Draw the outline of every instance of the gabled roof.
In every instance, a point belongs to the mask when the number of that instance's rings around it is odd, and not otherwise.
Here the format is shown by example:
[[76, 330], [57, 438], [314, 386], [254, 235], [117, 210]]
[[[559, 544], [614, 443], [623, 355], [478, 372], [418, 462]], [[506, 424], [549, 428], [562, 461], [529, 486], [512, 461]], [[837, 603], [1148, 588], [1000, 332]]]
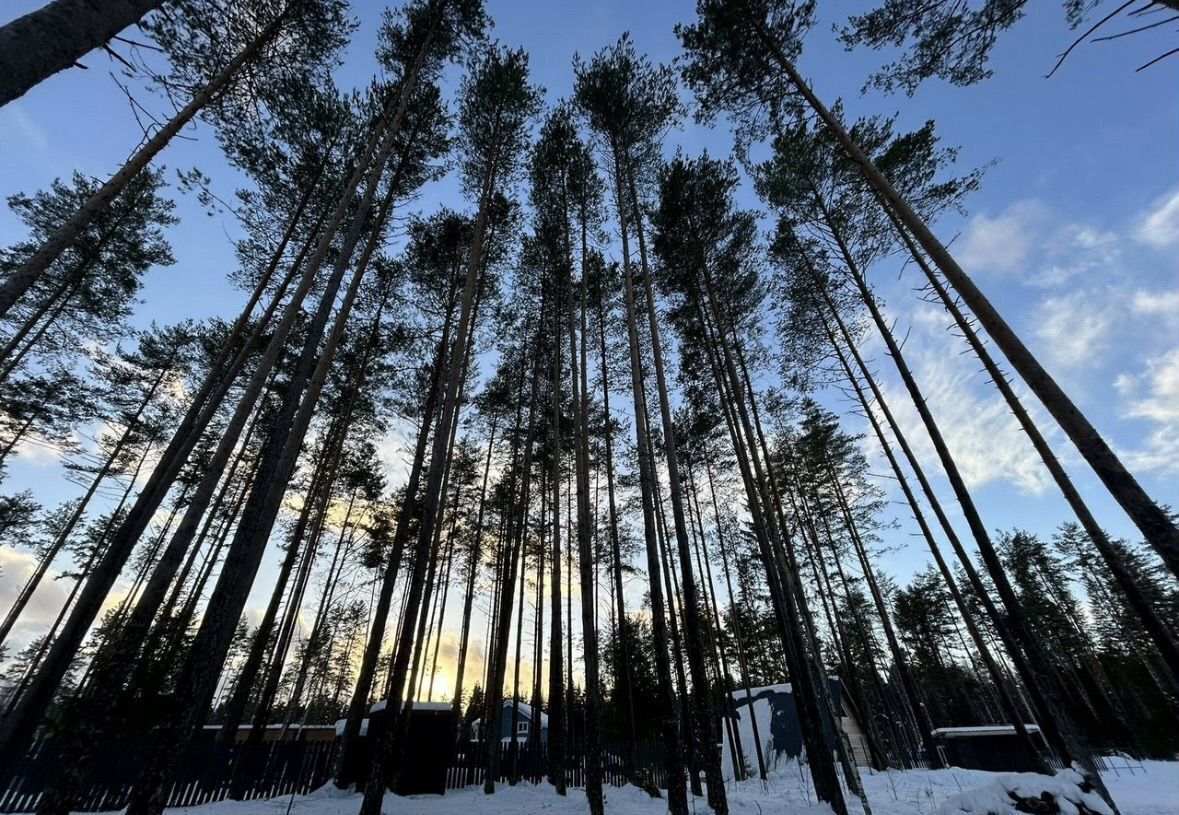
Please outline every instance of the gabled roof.
[[[1015, 729], [1013, 725], [999, 725], [989, 725], [958, 727], [946, 727], [933, 729], [930, 735], [951, 738], [1003, 735], [1014, 735]], [[1039, 727], [1034, 724], [1028, 723], [1024, 726], [1029, 733], [1039, 732]]]
[[[532, 706], [520, 700], [518, 704], [518, 710], [520, 714], [528, 718], [529, 721], [536, 721]], [[542, 729], [547, 728], [549, 724], [549, 716], [541, 711], [539, 721]], [[506, 698], [503, 702], [503, 708], [510, 709], [513, 704], [513, 700]], [[472, 725], [480, 725], [482, 720], [479, 718], [472, 721]]]

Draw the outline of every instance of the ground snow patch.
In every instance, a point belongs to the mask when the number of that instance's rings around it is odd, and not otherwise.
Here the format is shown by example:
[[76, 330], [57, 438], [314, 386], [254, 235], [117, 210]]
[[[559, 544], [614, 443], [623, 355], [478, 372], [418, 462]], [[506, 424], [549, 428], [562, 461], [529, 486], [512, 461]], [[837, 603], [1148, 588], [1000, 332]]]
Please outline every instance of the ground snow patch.
[[1029, 773], [1000, 774], [981, 787], [952, 797], [937, 808], [938, 815], [1006, 815], [1019, 812], [1056, 813], [1063, 815], [1113, 815], [1104, 801], [1094, 792], [1087, 792], [1082, 789], [1083, 777], [1074, 770], [1068, 769], [1051, 776]]

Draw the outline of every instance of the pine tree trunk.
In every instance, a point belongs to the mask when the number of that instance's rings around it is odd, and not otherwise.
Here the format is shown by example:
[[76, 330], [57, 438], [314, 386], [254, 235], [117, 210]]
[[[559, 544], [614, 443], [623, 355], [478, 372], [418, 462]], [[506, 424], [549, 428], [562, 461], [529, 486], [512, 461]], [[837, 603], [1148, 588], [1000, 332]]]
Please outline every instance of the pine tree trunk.
[[[578, 584], [581, 598], [582, 651], [585, 670], [585, 723], [584, 727], [585, 785], [590, 815], [603, 815], [604, 810], [601, 744], [601, 692], [596, 611], [596, 600], [593, 545], [591, 538], [591, 515], [589, 489], [588, 392], [585, 351], [586, 328], [584, 280], [588, 272], [588, 239], [584, 216], [581, 223], [582, 290], [580, 308], [575, 307], [573, 283], [570, 272], [572, 256], [564, 276], [566, 317], [569, 347], [571, 391], [573, 404], [576, 484]], [[579, 314], [581, 336], [580, 361], [576, 323]]]
[[129, 441], [143, 414], [153, 399], [169, 370], [165, 368], [153, 381], [146, 395], [139, 403], [135, 412], [100, 467], [66, 523], [58, 533], [47, 551], [42, 555], [34, 572], [22, 586], [13, 604], [0, 624], [0, 646], [5, 642], [12, 628], [51, 565], [82, 518], [89, 503], [101, 484], [110, 473]]
[[[566, 747], [566, 691], [563, 636], [562, 584], [561, 477], [561, 335], [562, 299], [559, 292], [552, 306], [553, 324], [551, 392], [551, 412], [552, 434], [550, 440], [550, 472], [552, 541], [550, 642], [549, 711], [548, 777], [559, 795], [566, 795], [565, 751]], [[564, 286], [564, 280], [558, 284], [558, 293]]]
[[493, 414], [488, 441], [488, 448], [480, 491], [479, 506], [468, 559], [468, 573], [463, 606], [462, 619], [452, 704], [452, 715], [455, 725], [454, 741], [457, 746], [462, 736], [462, 727], [464, 684], [470, 637], [471, 621], [477, 577], [481, 567], [483, 526], [487, 500], [487, 488], [494, 445], [498, 414]]
[[629, 239], [628, 216], [629, 205], [623, 191], [623, 157], [616, 145], [614, 151], [614, 176], [616, 188], [616, 199], [623, 252], [624, 294], [630, 355], [631, 380], [634, 405], [636, 442], [638, 446], [639, 476], [649, 583], [655, 664], [659, 687], [658, 709], [661, 715], [666, 761], [668, 789], [668, 807], [671, 815], [688, 815], [684, 754], [676, 712], [669, 655], [665, 603], [659, 577], [661, 568], [657, 535], [653, 491], [653, 464], [643, 401], [644, 376], [642, 370]]
[[1013, 634], [1013, 647], [1021, 649], [1029, 669], [1028, 688], [1043, 701], [1036, 704], [1045, 714], [1040, 723], [1049, 742], [1065, 763], [1079, 762], [1107, 802], [1112, 803], [1093, 761], [1090, 749], [1064, 705], [1062, 680], [1047, 659], [1038, 640], [1028, 627], [1019, 603], [963, 479], [904, 357], [850, 253], [836, 230], [835, 237], [847, 268], [878, 329], [925, 426], [965, 516], [1006, 612], [1003, 624]]
[[[259, 321], [245, 344], [237, 348], [253, 309], [265, 290], [265, 274], [232, 328], [225, 344], [187, 410], [180, 424], [123, 521], [113, 533], [106, 552], [88, 579], [71, 614], [19, 707], [0, 724], [0, 753], [23, 754], [28, 748], [61, 680], [135, 545], [166, 496], [189, 455], [201, 437], [250, 352], [250, 348], [266, 327], [267, 319]], [[307, 271], [257, 368], [249, 388], [261, 388], [299, 311], [299, 305], [314, 281], [314, 273]], [[133, 649], [139, 642], [133, 637], [120, 635], [118, 642]], [[121, 681], [125, 673], [111, 672], [111, 682]], [[336, 212], [342, 219], [347, 201], [343, 199]], [[271, 273], [281, 259], [281, 246], [272, 263]], [[154, 589], [150, 581], [144, 597]], [[293, 234], [293, 223], [287, 234]]]
[[[48, 268], [77, 238], [86, 228], [210, 101], [216, 98], [231, 82], [242, 68], [258, 56], [263, 48], [279, 34], [290, 10], [289, 6], [279, 14], [178, 112], [143, 144], [122, 167], [41, 245], [35, 253], [9, 274], [0, 286], [0, 318], [5, 315], [22, 295], [38, 281]], [[48, 12], [43, 9], [0, 29], [0, 71], [0, 78], [9, 76], [4, 64], [8, 55], [23, 54], [26, 60], [33, 56], [26, 47], [19, 44], [21, 35], [9, 29], [32, 17], [33, 26], [24, 33], [25, 37], [44, 32], [46, 25], [61, 26], [67, 31], [76, 31], [78, 22], [72, 15], [77, 14], [83, 19], [87, 19], [86, 9], [93, 11], [93, 0], [58, 0], [54, 5], [68, 4], [68, 9], [54, 9], [52, 20], [37, 17]], [[14, 97], [9, 95], [19, 89], [0, 79], [0, 105]], [[159, 3], [122, 0], [118, 5], [131, 6], [130, 14]], [[86, 24], [98, 32], [108, 30], [105, 24], [89, 19]], [[116, 0], [106, 0], [105, 4], [112, 4]], [[71, 18], [60, 17], [64, 12]], [[19, 70], [19, 63], [11, 67]]]
[[1058, 423], [1116, 500], [1175, 575], [1179, 577], [1179, 527], [1145, 491], [1086, 417], [1045, 369], [928, 227], [855, 142], [839, 121], [811, 90], [796, 68], [769, 35], [762, 21], [753, 20], [761, 43], [809, 106], [813, 109], [850, 158], [860, 169], [871, 188], [891, 206], [897, 217], [959, 294], [1020, 375]]
[[606, 317], [603, 301], [599, 299], [598, 308], [599, 343], [603, 401], [605, 462], [607, 487], [608, 517], [612, 565], [613, 591], [618, 622], [618, 675], [614, 680], [623, 686], [627, 708], [630, 737], [624, 746], [627, 771], [633, 771], [635, 766], [633, 748], [637, 740], [635, 729], [635, 711], [633, 693], [633, 679], [630, 665], [629, 640], [625, 627], [629, 625], [626, 609], [623, 581], [623, 566], [618, 526], [618, 515], [616, 502], [613, 455], [613, 428], [609, 400], [610, 386], [606, 334]]
[[[705, 346], [719, 392], [733, 446], [739, 465], [772, 603], [782, 638], [809, 766], [819, 799], [828, 803], [838, 815], [847, 815], [847, 807], [836, 769], [831, 745], [824, 734], [818, 688], [806, 649], [805, 637], [801, 627], [795, 592], [791, 584], [782, 585], [789, 577], [789, 572], [782, 569], [773, 547], [779, 533], [772, 502], [766, 491], [767, 484], [753, 440], [753, 432], [744, 398], [740, 397], [740, 383], [722, 324], [718, 318], [715, 332], [709, 331], [710, 340]], [[718, 313], [713, 294], [705, 276], [705, 290], [712, 312]], [[696, 303], [702, 326], [708, 328], [709, 322], [703, 305]]]
[[[360, 815], [378, 815], [388, 781], [395, 770], [396, 746], [393, 737], [397, 722], [412, 709], [412, 702], [404, 699], [405, 684], [409, 668], [410, 643], [406, 638], [416, 622], [424, 586], [424, 569], [431, 556], [430, 550], [442, 479], [451, 427], [456, 418], [458, 397], [468, 349], [468, 335], [473, 326], [472, 314], [476, 290], [481, 277], [489, 207], [495, 179], [490, 177], [483, 183], [474, 229], [454, 346], [450, 353], [450, 366], [446, 389], [434, 438], [414, 557], [414, 568], [410, 577], [402, 635], [394, 658], [387, 695], [387, 714], [388, 729], [378, 744], [373, 744], [373, 758]], [[406, 711], [401, 710], [406, 701]]]
[[909, 234], [897, 220], [894, 212], [886, 206], [886, 211], [909, 252], [953, 319], [1034, 447], [1086, 533], [1094, 544], [1130, 607], [1135, 611], [1166, 664], [1171, 694], [1179, 700], [1179, 644], [1145, 597], [1106, 534], [1092, 514], [1043, 435], [1037, 427], [1003, 373], [954, 299], [947, 290], [934, 270], [930, 268]]
[[[527, 538], [533, 454], [539, 396], [540, 370], [541, 357], [538, 350], [544, 333], [544, 307], [535, 342], [526, 432], [521, 453], [520, 431], [524, 401], [517, 401], [510, 457], [511, 474], [508, 483], [508, 495], [515, 498], [519, 484], [519, 500], [514, 507], [510, 501], [505, 509], [499, 568], [497, 572], [498, 601], [493, 605], [487, 678], [484, 688], [485, 702], [482, 733], [487, 753], [484, 794], [494, 793], [499, 770], [504, 683], [516, 573]], [[516, 391], [521, 394], [527, 367], [528, 349], [525, 343], [520, 356], [520, 369]], [[542, 490], [542, 526], [544, 521], [546, 493]]]
[[683, 496], [684, 487], [679, 471], [678, 452], [666, 381], [651, 273], [648, 262], [645, 235], [634, 178], [628, 173], [629, 190], [635, 213], [634, 226], [639, 246], [656, 388], [658, 396], [677, 550], [682, 574], [683, 608], [685, 644], [693, 690], [692, 698], [697, 747], [706, 777], [708, 803], [717, 815], [727, 815], [728, 807], [717, 744], [716, 722], [708, 680], [702, 640], [698, 592], [691, 568], [691, 546], [689, 540]]
[[162, 0], [55, 0], [0, 27], [0, 107], [20, 97], [44, 80], [77, 64], [80, 59], [92, 50], [102, 47], [118, 33], [134, 24], [161, 4]]
[[767, 778], [767, 770], [760, 731], [755, 712], [739, 614], [735, 608], [737, 602], [733, 587], [729, 565], [730, 556], [726, 549], [725, 537], [723, 533], [715, 485], [710, 462], [706, 456], [705, 463], [721, 561], [732, 617], [733, 634], [743, 688], [754, 741], [760, 779], [765, 782]]
[[[903, 471], [856, 376], [853, 372], [835, 336], [824, 318], [824, 328], [848, 380], [861, 403], [903, 492], [930, 551], [995, 687], [1004, 715], [1011, 723], [1028, 756], [1040, 771], [1049, 771], [1038, 747], [1025, 727], [1024, 718], [1010, 692], [1006, 676], [974, 619], [973, 611], [967, 603], [937, 543]], [[941, 526], [956, 553], [964, 555], [964, 550], [916, 458], [877, 385], [863, 361], [827, 292], [819, 286], [828, 308], [837, 322], [845, 342], [872, 390], [874, 398], [915, 475]]]

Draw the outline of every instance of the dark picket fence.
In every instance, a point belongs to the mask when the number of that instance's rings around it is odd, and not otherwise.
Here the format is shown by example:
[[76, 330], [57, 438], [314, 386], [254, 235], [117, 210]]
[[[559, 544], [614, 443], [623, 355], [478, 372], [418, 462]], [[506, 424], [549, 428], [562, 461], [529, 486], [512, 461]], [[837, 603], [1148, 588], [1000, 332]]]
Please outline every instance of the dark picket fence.
[[[225, 744], [198, 738], [186, 746], [168, 802], [169, 806], [190, 806], [223, 800], [229, 796], [235, 765], [241, 761], [248, 761], [249, 771], [239, 774], [239, 795], [244, 800], [307, 793], [330, 781], [336, 745], [334, 741], [309, 741], [301, 739], [267, 742], [250, 750], [244, 743]], [[96, 752], [86, 774], [82, 791], [75, 809], [89, 812], [119, 810], [126, 806], [139, 769], [145, 765], [151, 745], [142, 740], [111, 742]], [[0, 813], [32, 812], [48, 782], [61, 772], [57, 748], [52, 738], [38, 743], [31, 753], [0, 773], [8, 782], [0, 791]]]
[[[456, 789], [485, 783], [488, 760], [487, 749], [498, 749], [498, 754], [496, 784], [513, 783], [540, 783], [548, 778], [549, 757], [547, 744], [507, 743], [491, 748], [484, 744], [472, 743], [463, 748], [447, 771], [446, 789]], [[663, 745], [655, 743], [604, 744], [602, 748], [603, 782], [615, 786], [635, 784], [649, 789], [667, 787]], [[567, 786], [577, 788], [585, 785], [585, 754], [582, 745], [571, 745], [566, 750], [565, 777]]]

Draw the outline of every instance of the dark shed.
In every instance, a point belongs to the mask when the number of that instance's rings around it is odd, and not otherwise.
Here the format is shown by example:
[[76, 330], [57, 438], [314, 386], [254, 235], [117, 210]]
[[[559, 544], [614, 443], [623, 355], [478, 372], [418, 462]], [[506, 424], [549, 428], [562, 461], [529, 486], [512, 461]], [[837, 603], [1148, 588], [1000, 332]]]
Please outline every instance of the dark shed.
[[[982, 725], [984, 726], [939, 728], [932, 731], [938, 750], [947, 765], [965, 768], [992, 771], [1036, 771], [1036, 765], [1022, 741], [1016, 736], [1014, 727], [1010, 725]], [[1026, 728], [1038, 742], [1041, 738], [1038, 726], [1027, 723]]]

